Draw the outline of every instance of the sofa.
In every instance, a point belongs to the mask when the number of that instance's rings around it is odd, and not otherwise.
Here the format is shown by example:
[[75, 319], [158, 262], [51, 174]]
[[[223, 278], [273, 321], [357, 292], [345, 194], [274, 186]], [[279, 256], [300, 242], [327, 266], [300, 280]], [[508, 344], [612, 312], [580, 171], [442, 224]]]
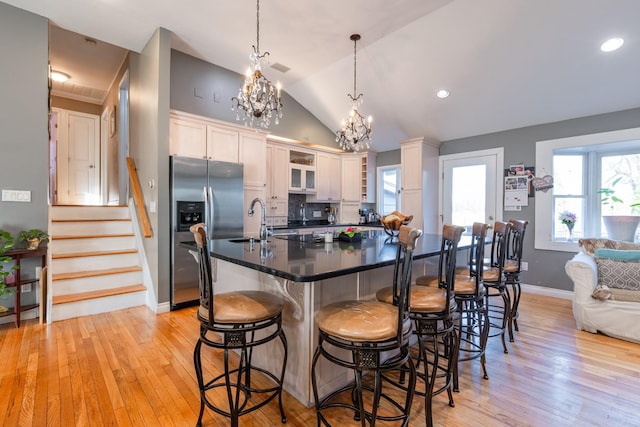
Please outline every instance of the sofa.
[[612, 337], [640, 343], [640, 245], [632, 243], [605, 239], [580, 239], [579, 244], [581, 251], [565, 264], [565, 271], [574, 283], [573, 312], [577, 327], [579, 329], [594, 333], [600, 332]]

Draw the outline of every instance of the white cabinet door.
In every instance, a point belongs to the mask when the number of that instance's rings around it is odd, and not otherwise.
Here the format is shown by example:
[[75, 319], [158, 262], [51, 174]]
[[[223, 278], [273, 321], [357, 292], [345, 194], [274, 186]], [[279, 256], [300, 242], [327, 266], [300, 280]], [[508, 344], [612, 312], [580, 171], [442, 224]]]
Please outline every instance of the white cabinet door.
[[343, 202], [359, 202], [361, 197], [360, 193], [361, 175], [361, 157], [353, 154], [347, 154], [342, 157], [342, 183], [341, 188], [342, 192], [341, 197]]
[[403, 189], [422, 189], [423, 153], [422, 141], [403, 144], [401, 144], [402, 183]]
[[277, 199], [284, 199], [288, 198], [288, 187], [287, 183], [288, 177], [288, 160], [289, 152], [287, 148], [279, 145], [269, 144], [267, 146], [267, 174], [269, 185], [269, 193], [267, 197]]
[[240, 133], [240, 163], [243, 163], [244, 181], [244, 186], [253, 186], [266, 187], [266, 135], [255, 132], [256, 133]]
[[317, 156], [317, 193], [316, 200], [321, 201], [336, 202], [340, 201], [341, 189], [341, 160], [339, 156], [327, 153], [319, 152]]
[[235, 163], [239, 163], [239, 133], [233, 130], [216, 127], [217, 126], [207, 125], [207, 159]]
[[406, 215], [415, 215], [410, 225], [413, 227], [423, 230], [423, 217], [422, 213], [423, 211], [422, 207], [423, 203], [422, 193], [422, 189], [404, 189], [402, 192], [402, 200], [401, 204], [403, 213]]
[[170, 118], [170, 155], [176, 155], [195, 158], [207, 158], [207, 128], [206, 124], [195, 121], [174, 118]]
[[288, 214], [288, 172], [289, 152], [287, 148], [283, 146], [275, 144], [267, 144], [266, 148], [267, 152], [267, 215], [271, 217], [286, 217], [284, 222], [286, 225], [286, 218]]

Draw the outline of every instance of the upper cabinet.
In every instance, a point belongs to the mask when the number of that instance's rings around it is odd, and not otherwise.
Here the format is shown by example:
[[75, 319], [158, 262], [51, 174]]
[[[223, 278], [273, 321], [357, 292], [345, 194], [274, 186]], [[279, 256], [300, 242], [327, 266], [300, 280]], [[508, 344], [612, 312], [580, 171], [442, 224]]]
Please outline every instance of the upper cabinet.
[[177, 155], [186, 157], [203, 158], [207, 159], [207, 127], [205, 123], [189, 120], [182, 119], [170, 116], [170, 155]]
[[342, 156], [342, 171], [341, 200], [344, 202], [361, 202], [361, 156], [354, 153], [350, 153]]
[[340, 155], [328, 153], [319, 151], [317, 154], [317, 177], [318, 183], [317, 188], [317, 192], [315, 200], [319, 202], [339, 202], [341, 198], [341, 170], [342, 168]]
[[244, 186], [266, 187], [267, 176], [266, 171], [266, 135], [259, 132], [241, 132], [239, 136], [240, 139], [239, 146], [240, 163], [244, 165], [243, 171], [244, 175]]
[[312, 151], [291, 150], [289, 152], [289, 192], [298, 193], [316, 193], [317, 189], [316, 184], [316, 153]]
[[416, 138], [401, 142], [401, 167], [402, 171], [401, 204], [403, 214], [415, 216], [410, 226], [422, 229], [425, 233], [438, 233], [438, 168], [439, 142], [423, 138]]
[[239, 156], [238, 131], [210, 125], [207, 125], [207, 153], [208, 159], [235, 163], [239, 163]]
[[175, 155], [236, 163], [239, 163], [239, 131], [231, 127], [221, 125], [207, 118], [173, 111], [170, 116], [170, 155]]

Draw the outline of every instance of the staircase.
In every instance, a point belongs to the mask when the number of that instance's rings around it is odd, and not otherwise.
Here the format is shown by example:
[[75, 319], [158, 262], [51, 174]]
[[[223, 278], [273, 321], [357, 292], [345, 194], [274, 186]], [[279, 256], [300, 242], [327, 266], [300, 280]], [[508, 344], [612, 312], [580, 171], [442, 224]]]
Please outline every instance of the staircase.
[[142, 278], [142, 269], [128, 206], [52, 206], [50, 211], [51, 223], [49, 230], [51, 237], [49, 245], [50, 261], [50, 289], [51, 309], [49, 320], [54, 321], [127, 308], [146, 304], [146, 290]]

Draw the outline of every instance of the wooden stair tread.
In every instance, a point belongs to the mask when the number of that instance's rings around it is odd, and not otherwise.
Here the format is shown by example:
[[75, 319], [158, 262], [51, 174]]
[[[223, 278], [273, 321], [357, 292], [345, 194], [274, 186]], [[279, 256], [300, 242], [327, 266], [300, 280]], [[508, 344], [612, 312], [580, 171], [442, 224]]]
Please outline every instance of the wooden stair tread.
[[92, 218], [84, 219], [77, 218], [75, 219], [52, 219], [52, 222], [66, 223], [81, 222], [101, 222], [112, 221], [129, 222], [132, 220], [129, 218], [98, 218], [90, 219]]
[[52, 275], [52, 280], [59, 280], [74, 279], [79, 278], [100, 276], [107, 275], [123, 273], [140, 271], [143, 269], [139, 266], [131, 266], [129, 267], [115, 268], [99, 270], [82, 271], [78, 271], [66, 273], [58, 273]]
[[119, 233], [117, 234], [110, 234], [88, 235], [62, 235], [52, 236], [50, 240], [66, 240], [76, 239], [99, 238], [122, 237], [132, 237], [135, 235], [132, 233]]
[[72, 253], [66, 253], [52, 254], [52, 259], [62, 259], [75, 258], [97, 256], [119, 255], [122, 254], [129, 254], [138, 253], [137, 249], [119, 249], [121, 250], [101, 251], [86, 252]]
[[87, 300], [130, 293], [136, 292], [145, 291], [146, 287], [141, 284], [133, 285], [115, 288], [98, 290], [79, 293], [55, 296], [53, 297], [52, 302], [54, 304], [61, 304]]

